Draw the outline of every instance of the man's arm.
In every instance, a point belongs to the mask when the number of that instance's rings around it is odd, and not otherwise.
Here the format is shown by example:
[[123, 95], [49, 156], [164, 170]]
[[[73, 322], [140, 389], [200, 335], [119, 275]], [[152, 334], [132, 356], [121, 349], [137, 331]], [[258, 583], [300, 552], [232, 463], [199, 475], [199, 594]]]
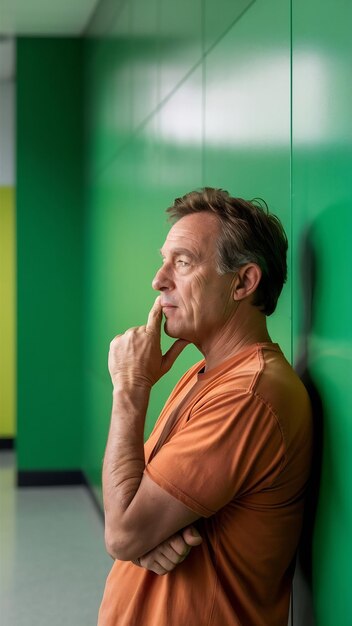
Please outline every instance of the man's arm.
[[145, 419], [151, 387], [163, 375], [167, 372], [188, 342], [177, 340], [163, 357], [160, 346], [160, 338], [162, 314], [159, 297], [157, 298], [148, 318], [147, 325], [131, 329], [114, 339], [110, 346], [109, 361], [109, 369], [113, 384], [113, 403], [110, 428], [103, 467], [103, 490], [105, 514], [105, 539], [108, 552], [115, 558], [122, 560], [134, 560], [147, 553], [183, 528], [193, 523], [199, 516], [160, 487], [144, 474], [145, 467], [143, 437]]

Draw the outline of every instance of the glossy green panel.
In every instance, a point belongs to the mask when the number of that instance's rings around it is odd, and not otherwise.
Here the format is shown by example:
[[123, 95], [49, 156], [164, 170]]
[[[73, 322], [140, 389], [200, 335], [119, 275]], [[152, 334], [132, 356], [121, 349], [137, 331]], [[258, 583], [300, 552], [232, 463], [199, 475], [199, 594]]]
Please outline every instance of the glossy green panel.
[[313, 594], [318, 626], [349, 626], [352, 622], [352, 607], [349, 588], [352, 577], [352, 433], [351, 412], [352, 334], [350, 316], [352, 301], [350, 262], [350, 235], [352, 231], [352, 189], [351, 185], [352, 133], [350, 109], [352, 98], [351, 68], [352, 48], [350, 33], [352, 6], [348, 3], [328, 1], [324, 3], [296, 1], [293, 5], [293, 224], [295, 255], [300, 266], [293, 283], [293, 323], [295, 358], [310, 374], [322, 403], [323, 419], [322, 474], [314, 539]]
[[176, 2], [172, 0], [161, 0], [160, 4], [159, 25], [159, 32], [160, 78], [159, 98], [161, 100], [171, 93], [176, 86], [200, 60], [202, 56], [202, 0], [180, 0]]
[[137, 128], [156, 108], [158, 103], [159, 75], [159, 56], [158, 33], [158, 0], [134, 0], [132, 4], [132, 33], [131, 37], [132, 55], [132, 122], [133, 128]]
[[172, 95], [162, 107], [156, 116], [156, 128], [160, 157], [158, 169], [159, 183], [159, 192], [168, 204], [176, 197], [201, 186], [202, 178], [202, 162], [203, 122], [202, 68], [197, 68], [190, 75]]
[[[128, 141], [132, 128], [132, 58], [131, 25], [132, 16], [131, 3], [127, 2], [116, 15], [105, 37], [89, 39], [86, 44], [86, 74], [89, 78], [86, 82], [85, 92], [87, 101], [86, 116], [87, 165], [88, 170], [94, 178], [97, 173], [102, 171]], [[94, 123], [99, 119], [99, 124]]]
[[[98, 174], [91, 176], [88, 196], [86, 280], [86, 336], [89, 395], [92, 388], [107, 396], [99, 402], [88, 400], [88, 447], [87, 468], [94, 481], [99, 474], [101, 458], [109, 420], [110, 387], [106, 367], [108, 343], [113, 336], [131, 325], [143, 323], [154, 296], [150, 284], [159, 261], [156, 251], [163, 243], [168, 228], [162, 212], [176, 197], [204, 184], [226, 187], [235, 194], [251, 197], [261, 195], [282, 218], [289, 233], [289, 7], [273, 4], [279, 26], [274, 37], [261, 33], [262, 24], [270, 24], [270, 17], [262, 4], [255, 14], [251, 8], [209, 54], [205, 66], [200, 66], [185, 77], [200, 58], [201, 24], [200, 4], [174, 5], [163, 1], [158, 13], [161, 92], [159, 98], [169, 92], [168, 100], [157, 102], [157, 107], [147, 123], [127, 143]], [[173, 384], [188, 366], [200, 357], [195, 349], [188, 348], [177, 361], [171, 373], [153, 389], [146, 429], [149, 432]], [[139, 64], [154, 57], [148, 36], [145, 49], [136, 45], [133, 65], [132, 111], [140, 110], [143, 119], [143, 98], [147, 93], [145, 114], [149, 106], [147, 78], [135, 71]], [[277, 313], [273, 318], [274, 336], [290, 355], [290, 291], [287, 286]], [[232, 127], [232, 111], [242, 116], [243, 106], [235, 112], [240, 89], [248, 91], [251, 110], [247, 129], [251, 138], [237, 146]], [[92, 75], [87, 74], [88, 88], [103, 74], [109, 60], [96, 62], [100, 51], [90, 47]], [[136, 1], [133, 6], [132, 32], [134, 45], [139, 28], [144, 34], [143, 20]], [[104, 113], [95, 108], [91, 120], [92, 132], [104, 136]], [[262, 113], [258, 121], [257, 91], [263, 91]], [[154, 2], [150, 2], [151, 12], [146, 30], [154, 28]], [[264, 65], [256, 62], [257, 54], [265, 50], [264, 76], [259, 75]], [[251, 52], [249, 37], [257, 29], [256, 51]], [[279, 85], [282, 92], [281, 100], [276, 102], [272, 93]], [[95, 410], [99, 405], [104, 406], [104, 417]], [[278, 135], [275, 131], [275, 118], [280, 120]], [[217, 27], [229, 30], [220, 19]], [[154, 75], [152, 70], [150, 88], [153, 93]], [[230, 14], [228, 28], [233, 23], [234, 13]], [[216, 10], [208, 4], [208, 16]], [[169, 340], [163, 337], [163, 346], [168, 348]], [[224, 2], [224, 16], [230, 6]], [[269, 66], [272, 59], [276, 62], [272, 71]], [[236, 77], [234, 88], [230, 76]], [[254, 132], [248, 127], [255, 123]]]
[[248, 10], [255, 0], [236, 0], [235, 2], [232, 0], [222, 0], [220, 4], [218, 0], [204, 0], [204, 47], [205, 51], [208, 51], [210, 47], [228, 31], [236, 21], [240, 19], [246, 10]]
[[[291, 226], [290, 219], [290, 52], [289, 3], [272, 0], [265, 3], [257, 2], [251, 6], [209, 53], [205, 61], [205, 117], [204, 184], [224, 188], [234, 195], [246, 198], [261, 197], [266, 201], [272, 211], [281, 218], [290, 241]], [[277, 310], [269, 320], [269, 327], [272, 338], [280, 344], [289, 360], [291, 356], [291, 296], [290, 291], [291, 271], [279, 303]], [[272, 14], [275, 14], [275, 33], [271, 30]]]
[[[189, 103], [189, 89], [200, 89], [200, 74], [190, 77], [153, 119], [130, 142], [128, 146], [90, 185], [86, 225], [85, 339], [86, 427], [85, 470], [95, 485], [100, 478], [101, 460], [105, 444], [110, 416], [111, 386], [107, 369], [107, 353], [109, 343], [114, 336], [131, 326], [145, 323], [150, 308], [156, 296], [151, 286], [152, 279], [160, 264], [160, 250], [168, 229], [165, 210], [173, 201], [174, 197], [201, 183], [201, 157], [200, 142], [202, 127], [199, 121], [196, 146], [177, 145], [174, 138], [167, 131], [175, 121], [174, 117], [178, 110], [185, 111]], [[191, 347], [181, 355], [172, 371], [159, 382], [153, 390], [147, 416], [146, 435], [150, 431], [170, 391], [181, 374], [201, 356]], [[163, 350], [170, 346], [170, 339], [163, 337]], [[198, 92], [198, 106], [201, 107], [201, 91]]]
[[[270, 332], [301, 371], [308, 369], [324, 408], [324, 442], [322, 479], [314, 543], [314, 599], [318, 626], [349, 626], [352, 622], [347, 585], [351, 577], [351, 472], [350, 381], [352, 344], [349, 315], [352, 305], [346, 239], [352, 227], [350, 168], [352, 160], [350, 110], [352, 87], [350, 76], [351, 43], [350, 38], [351, 9], [346, 3], [264, 0], [232, 2], [210, 0], [174, 3], [169, 0], [130, 0], [122, 3], [102, 41], [88, 43], [87, 90], [88, 121], [87, 128], [87, 194], [85, 280], [85, 467], [92, 482], [98, 485], [110, 411], [111, 387], [106, 367], [109, 339], [131, 325], [143, 323], [154, 297], [150, 284], [159, 261], [157, 252], [168, 229], [162, 211], [179, 195], [202, 185], [219, 186], [247, 199], [260, 195], [283, 221], [290, 243], [289, 278], [276, 312], [269, 321]], [[148, 434], [175, 380], [199, 355], [188, 347], [169, 374], [154, 388], [145, 429]], [[295, 594], [295, 626], [304, 608]], [[164, 349], [170, 342], [163, 336]]]
[[17, 344], [18, 421], [17, 461], [20, 470], [76, 469], [81, 466], [82, 401], [82, 245], [83, 196], [82, 191], [82, 47], [80, 41], [71, 39], [20, 38], [17, 47], [17, 286], [18, 310]]
[[[152, 279], [160, 263], [159, 251], [168, 229], [165, 210], [177, 196], [201, 184], [202, 91], [201, 74], [199, 69], [182, 85], [155, 115], [99, 175], [91, 176], [89, 182], [86, 224], [85, 335], [85, 417], [86, 421], [85, 470], [94, 484], [99, 484], [102, 458], [110, 416], [111, 386], [107, 369], [107, 354], [109, 342], [115, 335], [131, 326], [144, 323], [156, 295], [151, 286]], [[153, 390], [147, 417], [146, 434], [150, 431], [168, 395], [179, 376], [200, 357], [199, 353], [190, 347], [181, 355], [172, 371], [159, 382]], [[142, 111], [141, 102], [145, 94], [146, 83], [144, 79], [139, 82], [134, 74], [133, 109]], [[179, 137], [179, 130], [191, 107], [193, 108], [192, 126], [188, 125], [188, 136]], [[98, 114], [95, 120], [95, 131], [99, 133], [103, 121]], [[163, 336], [163, 349], [169, 348], [170, 340]], [[140, 63], [144, 62], [143, 50], [139, 49]]]

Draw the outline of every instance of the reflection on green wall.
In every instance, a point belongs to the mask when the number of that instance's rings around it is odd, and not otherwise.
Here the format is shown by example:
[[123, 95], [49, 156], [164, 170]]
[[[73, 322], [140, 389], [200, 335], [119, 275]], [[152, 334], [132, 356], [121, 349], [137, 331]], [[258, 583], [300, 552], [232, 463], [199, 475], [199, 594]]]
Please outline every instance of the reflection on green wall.
[[352, 156], [352, 137], [350, 117], [352, 86], [350, 75], [352, 49], [349, 25], [352, 18], [352, 6], [345, 3], [343, 12], [332, 1], [307, 3], [293, 2], [293, 152], [292, 171], [294, 252], [302, 271], [295, 278], [293, 291], [294, 323], [293, 329], [295, 360], [302, 359], [321, 399], [323, 412], [322, 431], [323, 444], [321, 481], [314, 538], [313, 581], [313, 596], [318, 626], [351, 626], [352, 618], [349, 584], [352, 577], [352, 542], [351, 538], [352, 516], [352, 426], [350, 417], [352, 412], [351, 382], [352, 362], [352, 333], [350, 319], [352, 300], [349, 254], [349, 241], [352, 228], [352, 190], [350, 180]]
[[[351, 331], [348, 322], [352, 305], [347, 250], [351, 211], [350, 163], [352, 141], [349, 110], [352, 98], [350, 75], [351, 42], [349, 31], [352, 10], [344, 3], [344, 13], [330, 0], [326, 3], [276, 0], [232, 3], [212, 0], [179, 3], [135, 0], [126, 2], [113, 20], [101, 27], [102, 36], [88, 41], [86, 83], [88, 96], [87, 143], [88, 202], [86, 227], [85, 324], [85, 373], [87, 436], [85, 467], [92, 481], [98, 484], [109, 419], [111, 388], [105, 362], [110, 338], [131, 325], [143, 323], [154, 296], [149, 285], [158, 263], [157, 249], [161, 246], [167, 229], [162, 212], [176, 196], [203, 185], [220, 186], [242, 197], [262, 196], [283, 221], [291, 244], [289, 279], [276, 314], [270, 321], [271, 334], [282, 346], [288, 358], [308, 372], [322, 402], [324, 417], [324, 441], [322, 479], [314, 543], [313, 582], [317, 626], [350, 626], [352, 618], [347, 586], [352, 577], [351, 543], [348, 530], [352, 526], [350, 465], [352, 446], [350, 377], [351, 365]], [[166, 379], [160, 382], [153, 392], [146, 428], [148, 434], [172, 385], [183, 370], [199, 356], [188, 347]], [[299, 606], [295, 618], [297, 626], [303, 626], [304, 616]]]
[[[271, 1], [265, 8], [262, 3], [254, 12], [250, 2], [224, 3], [224, 11], [219, 11], [215, 2], [206, 2], [204, 21], [206, 36], [202, 37], [202, 2], [165, 2], [160, 6], [149, 0], [148, 21], [139, 1], [125, 3], [114, 19], [109, 21], [103, 36], [92, 38], [86, 43], [86, 90], [87, 98], [86, 145], [87, 200], [85, 228], [85, 378], [85, 469], [93, 484], [100, 484], [102, 459], [107, 433], [111, 401], [111, 385], [106, 365], [109, 343], [114, 336], [130, 326], [143, 323], [155, 296], [150, 284], [160, 261], [158, 251], [162, 245], [168, 228], [164, 211], [177, 196], [204, 185], [220, 186], [239, 196], [250, 198], [261, 195], [282, 219], [290, 236], [290, 101], [289, 94], [290, 46], [289, 5]], [[153, 390], [146, 425], [148, 435], [172, 387], [183, 372], [201, 356], [194, 347], [188, 347], [176, 362], [172, 370]], [[270, 321], [270, 332], [291, 358], [290, 280], [285, 289], [277, 312]], [[276, 16], [275, 38], [270, 31], [273, 11]], [[283, 91], [279, 103], [275, 91], [278, 83]], [[247, 92], [247, 101], [237, 97], [240, 92]], [[278, 133], [271, 137], [270, 130], [278, 127]], [[170, 343], [165, 336], [162, 343], [166, 348]], [[259, 92], [263, 106], [257, 105]], [[253, 33], [257, 44], [253, 49]], [[247, 45], [250, 32], [252, 43]]]

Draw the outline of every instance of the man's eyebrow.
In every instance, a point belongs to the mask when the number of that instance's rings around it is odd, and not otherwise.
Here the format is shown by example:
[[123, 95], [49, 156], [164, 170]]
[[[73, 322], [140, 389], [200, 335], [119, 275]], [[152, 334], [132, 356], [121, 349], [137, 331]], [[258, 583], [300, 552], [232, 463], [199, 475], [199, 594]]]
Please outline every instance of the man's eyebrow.
[[[179, 248], [174, 248], [170, 251], [172, 255], [183, 254], [193, 258], [197, 258], [197, 255], [193, 252], [190, 250], [186, 248], [178, 247]], [[165, 256], [162, 248], [161, 250], [160, 248], [159, 252], [161, 256]]]

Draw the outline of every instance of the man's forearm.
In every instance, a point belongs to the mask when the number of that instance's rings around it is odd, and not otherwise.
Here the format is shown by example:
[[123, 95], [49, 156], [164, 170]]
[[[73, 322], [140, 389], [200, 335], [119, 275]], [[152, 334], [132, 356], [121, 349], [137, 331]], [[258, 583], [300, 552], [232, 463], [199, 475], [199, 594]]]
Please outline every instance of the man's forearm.
[[143, 438], [145, 418], [149, 400], [150, 390], [146, 387], [135, 387], [128, 384], [124, 384], [114, 388], [111, 420], [103, 467], [103, 491], [105, 515], [105, 529], [107, 546], [114, 546], [117, 537], [123, 535], [124, 523], [124, 515], [138, 490], [142, 478], [145, 465]]
[[183, 527], [193, 522], [196, 518], [193, 512], [180, 502], [168, 494], [144, 474], [145, 465], [143, 439], [145, 417], [151, 388], [170, 368], [177, 357], [187, 344], [185, 340], [177, 340], [165, 354], [161, 352], [160, 339], [162, 315], [160, 298], [157, 298], [149, 314], [147, 324], [127, 330], [124, 334], [116, 336], [110, 344], [108, 363], [109, 370], [114, 389], [111, 421], [103, 468], [103, 489], [105, 513], [105, 538], [108, 551], [115, 559], [132, 560], [146, 553]]

